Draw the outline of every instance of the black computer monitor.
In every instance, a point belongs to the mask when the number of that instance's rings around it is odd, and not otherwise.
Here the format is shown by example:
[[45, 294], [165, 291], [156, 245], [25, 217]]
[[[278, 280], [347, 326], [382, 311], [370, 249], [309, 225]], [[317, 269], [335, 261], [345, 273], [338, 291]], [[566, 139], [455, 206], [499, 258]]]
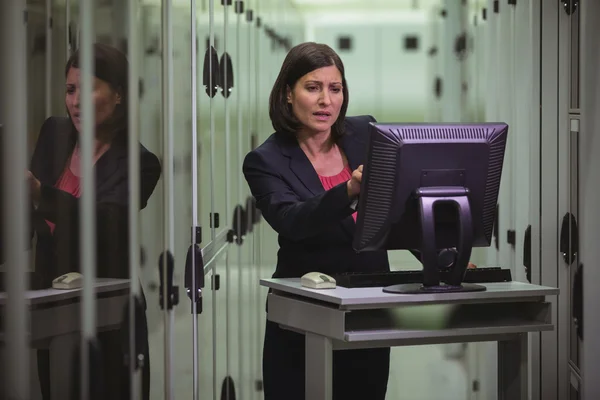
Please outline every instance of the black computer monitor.
[[[508, 129], [506, 123], [450, 124], [397, 124], [371, 123], [367, 153], [358, 205], [357, 226], [353, 247], [357, 251], [405, 249], [419, 251], [423, 269], [423, 284], [395, 285], [384, 288], [384, 292], [403, 293], [459, 292], [485, 290], [484, 286], [462, 283], [470, 257], [472, 247], [489, 247], [491, 242]], [[440, 249], [456, 247], [458, 254], [445, 282], [440, 282], [437, 256]]]

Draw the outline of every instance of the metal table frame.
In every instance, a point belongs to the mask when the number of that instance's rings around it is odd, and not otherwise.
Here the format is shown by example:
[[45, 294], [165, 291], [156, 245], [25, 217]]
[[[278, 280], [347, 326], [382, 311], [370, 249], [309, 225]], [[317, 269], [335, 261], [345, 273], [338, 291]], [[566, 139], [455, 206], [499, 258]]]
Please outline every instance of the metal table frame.
[[[41, 290], [27, 291], [25, 300], [28, 307], [28, 331], [30, 347], [34, 349], [48, 348], [50, 352], [50, 367], [51, 399], [60, 399], [69, 397], [70, 385], [73, 379], [79, 379], [79, 377], [73, 377], [70, 365], [72, 358], [64, 355], [70, 355], [80, 343], [81, 327], [81, 298], [84, 288], [69, 290], [59, 290], [50, 288]], [[130, 285], [129, 280], [102, 278], [98, 278], [95, 282], [98, 332], [119, 329], [123, 319], [125, 306], [129, 298]], [[6, 293], [0, 292], [0, 319], [5, 313]], [[0, 331], [0, 351], [4, 345], [3, 335]]]
[[[359, 288], [311, 289], [302, 287], [299, 278], [282, 279], [264, 279], [259, 282], [272, 290], [268, 297], [268, 319], [285, 328], [305, 334], [306, 346], [306, 400], [332, 400], [332, 351], [336, 350], [430, 344], [498, 341], [498, 400], [528, 399], [528, 333], [554, 330], [551, 318], [551, 303], [545, 301], [545, 297], [559, 294], [559, 289], [518, 282], [508, 282], [484, 284], [488, 290], [482, 292], [404, 295], [383, 293], [382, 288]], [[414, 307], [433, 305], [444, 305], [435, 327], [431, 327], [431, 322], [414, 318]], [[413, 318], [409, 317], [408, 311], [412, 311]]]

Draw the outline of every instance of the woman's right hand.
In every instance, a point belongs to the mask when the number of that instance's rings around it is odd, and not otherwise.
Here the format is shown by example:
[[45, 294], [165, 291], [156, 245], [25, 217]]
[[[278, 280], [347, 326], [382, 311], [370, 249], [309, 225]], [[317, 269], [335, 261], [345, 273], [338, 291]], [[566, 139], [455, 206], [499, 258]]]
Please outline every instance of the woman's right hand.
[[351, 179], [347, 182], [347, 186], [348, 196], [351, 199], [359, 195], [362, 179], [363, 165], [360, 165], [357, 169], [353, 171]]

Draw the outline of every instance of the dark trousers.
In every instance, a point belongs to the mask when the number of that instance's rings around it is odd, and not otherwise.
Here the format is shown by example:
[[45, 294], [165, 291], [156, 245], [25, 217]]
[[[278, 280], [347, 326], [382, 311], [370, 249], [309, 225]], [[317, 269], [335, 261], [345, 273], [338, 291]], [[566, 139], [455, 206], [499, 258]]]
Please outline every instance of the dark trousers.
[[[100, 368], [91, 374], [101, 379], [99, 382], [91, 382], [92, 386], [100, 390], [92, 389], [99, 398], [114, 400], [129, 400], [131, 380], [128, 367], [124, 363], [123, 332], [116, 330], [97, 333], [100, 352], [100, 359], [97, 366], [91, 366], [92, 370]], [[43, 400], [51, 400], [50, 366], [49, 349], [39, 349], [37, 353], [38, 376]], [[144, 312], [141, 326], [138, 326], [142, 334], [138, 337], [145, 341], [142, 345], [144, 356], [144, 364], [141, 374], [142, 385], [141, 394], [143, 400], [149, 400], [150, 376], [150, 363], [148, 345], [147, 321]], [[79, 398], [79, 383], [81, 376], [76, 373], [72, 376], [74, 387], [73, 399]], [[72, 369], [77, 372], [79, 363], [78, 356], [74, 354], [74, 362], [77, 366]]]
[[[263, 366], [264, 400], [305, 400], [305, 335], [283, 329], [273, 322], [267, 321], [266, 326], [263, 355]], [[377, 349], [343, 350], [333, 351], [333, 400], [385, 400], [389, 373], [390, 353], [390, 348], [379, 348]]]

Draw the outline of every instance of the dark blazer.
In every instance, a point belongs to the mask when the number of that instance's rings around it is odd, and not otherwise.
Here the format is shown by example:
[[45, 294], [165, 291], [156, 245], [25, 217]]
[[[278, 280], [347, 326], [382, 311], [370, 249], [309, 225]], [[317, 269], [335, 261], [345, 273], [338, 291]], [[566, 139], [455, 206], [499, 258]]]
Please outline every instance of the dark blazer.
[[[352, 247], [355, 224], [352, 214], [351, 201], [348, 197], [346, 183], [325, 191], [314, 168], [293, 136], [275, 132], [260, 146], [248, 154], [244, 160], [243, 171], [257, 205], [265, 219], [278, 234], [279, 246], [277, 266], [273, 277], [299, 277], [308, 272], [315, 271], [331, 274], [353, 271], [389, 271], [387, 251], [356, 253]], [[368, 122], [376, 122], [372, 116], [346, 117], [345, 124], [345, 134], [339, 144], [347, 157], [351, 170], [355, 169], [364, 162], [367, 149]]]
[[[79, 199], [53, 187], [65, 168], [76, 142], [76, 134], [73, 132], [69, 118], [51, 117], [43, 125], [31, 161], [31, 171], [41, 183], [41, 199], [37, 210], [32, 210], [32, 224], [37, 236], [35, 268], [41, 286], [50, 286], [51, 280], [63, 273], [79, 270], [79, 237]], [[97, 235], [97, 277], [128, 278], [128, 225], [129, 181], [127, 140], [112, 142], [110, 149], [100, 157], [95, 166], [96, 213]], [[144, 208], [160, 177], [161, 167], [157, 157], [140, 144], [140, 179], [141, 183], [140, 208]], [[55, 228], [53, 236], [45, 220], [55, 223]]]

